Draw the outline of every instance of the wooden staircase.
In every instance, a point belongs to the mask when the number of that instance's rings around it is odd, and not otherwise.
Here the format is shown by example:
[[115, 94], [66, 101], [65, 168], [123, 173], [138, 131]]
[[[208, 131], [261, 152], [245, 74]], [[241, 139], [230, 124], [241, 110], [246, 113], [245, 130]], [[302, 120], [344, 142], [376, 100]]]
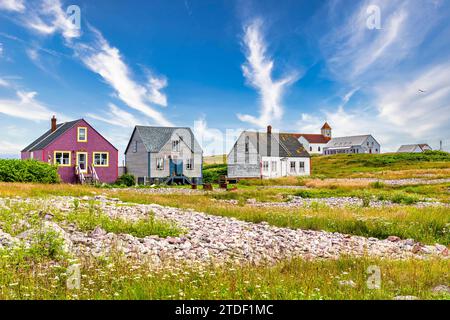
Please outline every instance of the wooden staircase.
[[94, 166], [88, 166], [88, 170], [85, 174], [81, 169], [79, 165], [75, 167], [75, 172], [79, 183], [84, 184], [94, 185], [100, 182], [100, 181]]
[[163, 183], [167, 185], [170, 185], [176, 183], [187, 184], [192, 185], [192, 183], [191, 179], [183, 175], [179, 175], [179, 176], [174, 175], [167, 178]]

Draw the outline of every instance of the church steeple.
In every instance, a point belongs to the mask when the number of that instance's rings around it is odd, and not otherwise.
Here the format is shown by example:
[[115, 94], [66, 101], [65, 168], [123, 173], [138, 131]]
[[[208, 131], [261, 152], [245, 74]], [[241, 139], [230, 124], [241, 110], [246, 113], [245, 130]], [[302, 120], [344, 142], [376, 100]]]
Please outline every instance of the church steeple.
[[331, 138], [332, 133], [331, 132], [332, 128], [330, 126], [327, 122], [325, 122], [321, 129], [321, 134], [326, 137]]

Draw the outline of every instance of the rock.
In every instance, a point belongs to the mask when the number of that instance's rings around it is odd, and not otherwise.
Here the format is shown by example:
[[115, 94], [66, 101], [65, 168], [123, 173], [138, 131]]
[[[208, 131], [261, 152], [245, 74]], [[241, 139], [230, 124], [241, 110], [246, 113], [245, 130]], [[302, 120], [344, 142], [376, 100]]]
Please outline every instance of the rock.
[[0, 247], [4, 247], [9, 248], [14, 246], [18, 244], [19, 242], [20, 241], [16, 238], [15, 238], [9, 234], [4, 232], [0, 229]]
[[414, 253], [418, 253], [422, 251], [422, 248], [420, 244], [415, 244], [412, 249], [413, 254]]
[[419, 300], [419, 298], [415, 296], [409, 295], [405, 296], [396, 296], [391, 300]]
[[91, 236], [95, 238], [99, 238], [104, 236], [108, 233], [105, 230], [98, 226], [91, 232]]
[[446, 285], [439, 285], [435, 287], [432, 290], [433, 293], [439, 293], [437, 294], [443, 293], [450, 294], [450, 287]]
[[401, 240], [401, 238], [397, 236], [389, 236], [387, 239], [388, 241], [393, 242], [397, 242]]
[[338, 282], [340, 286], [343, 286], [355, 288], [357, 286], [355, 282], [351, 280], [342, 280]]
[[46, 233], [53, 232], [63, 240], [62, 250], [65, 252], [70, 252], [73, 246], [73, 242], [71, 241], [70, 237], [59, 225], [54, 222], [50, 221], [44, 221], [40, 229], [37, 228], [26, 230], [16, 237], [19, 239], [22, 239], [29, 245], [36, 241], [36, 236], [40, 233]]
[[169, 244], [177, 244], [181, 243], [181, 240], [177, 238], [172, 237], [168, 237], [167, 240]]

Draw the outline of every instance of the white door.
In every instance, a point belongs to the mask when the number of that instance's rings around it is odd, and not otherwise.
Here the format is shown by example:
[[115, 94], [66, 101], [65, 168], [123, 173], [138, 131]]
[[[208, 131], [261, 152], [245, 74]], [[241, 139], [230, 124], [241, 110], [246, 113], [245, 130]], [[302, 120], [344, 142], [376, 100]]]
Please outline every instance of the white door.
[[83, 153], [85, 152], [81, 153], [77, 153], [77, 164], [80, 168], [81, 172], [86, 173], [87, 171], [87, 153]]
[[281, 160], [280, 164], [281, 166], [281, 176], [287, 176], [287, 160]]

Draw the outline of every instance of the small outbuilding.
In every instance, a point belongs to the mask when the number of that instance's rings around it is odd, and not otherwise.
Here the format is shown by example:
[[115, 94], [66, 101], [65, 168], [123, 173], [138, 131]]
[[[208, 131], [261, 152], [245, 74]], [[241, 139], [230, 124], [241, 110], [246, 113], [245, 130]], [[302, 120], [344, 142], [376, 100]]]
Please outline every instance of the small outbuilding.
[[428, 150], [432, 150], [432, 148], [427, 144], [411, 144], [409, 145], [402, 145], [397, 151], [397, 153], [420, 153]]

